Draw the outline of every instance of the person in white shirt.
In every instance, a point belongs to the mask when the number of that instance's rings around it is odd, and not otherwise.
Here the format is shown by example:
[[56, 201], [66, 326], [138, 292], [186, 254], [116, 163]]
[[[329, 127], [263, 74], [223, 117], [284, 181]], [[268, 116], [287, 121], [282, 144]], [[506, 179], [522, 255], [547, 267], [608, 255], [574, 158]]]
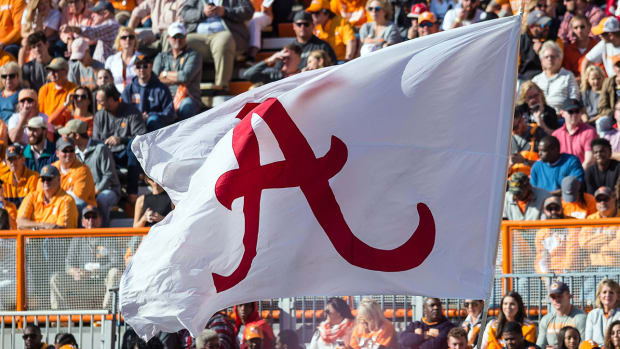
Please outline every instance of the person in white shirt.
[[613, 58], [619, 56], [620, 56], [620, 22], [614, 16], [602, 19], [599, 24], [591, 29], [592, 34], [600, 36], [603, 39], [591, 49], [586, 55], [582, 62], [581, 71], [585, 71], [587, 66], [593, 63], [603, 63], [606, 72], [608, 76], [614, 75], [613, 66]]
[[480, 0], [461, 0], [460, 7], [454, 8], [446, 12], [442, 25], [442, 30], [446, 30], [463, 26], [469, 25], [481, 21], [482, 17], [483, 11], [478, 8], [479, 6]]
[[605, 279], [600, 282], [597, 288], [596, 297], [596, 308], [589, 312], [587, 318], [586, 322], [585, 339], [594, 341], [598, 343], [603, 343], [605, 332], [610, 324], [615, 321], [620, 319], [620, 286], [615, 280], [609, 279]]
[[543, 90], [547, 104], [559, 111], [564, 103], [568, 99], [579, 99], [579, 89], [574, 76], [571, 72], [562, 67], [563, 51], [554, 41], [545, 41], [539, 52], [539, 57], [542, 65], [543, 71], [531, 80]]

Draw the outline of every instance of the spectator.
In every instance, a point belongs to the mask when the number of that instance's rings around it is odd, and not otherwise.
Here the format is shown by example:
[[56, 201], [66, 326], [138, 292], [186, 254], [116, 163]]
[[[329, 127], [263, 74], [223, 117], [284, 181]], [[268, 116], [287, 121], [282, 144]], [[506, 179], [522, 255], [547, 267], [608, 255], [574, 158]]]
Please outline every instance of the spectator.
[[105, 62], [108, 57], [115, 53], [114, 48], [114, 42], [120, 26], [114, 17], [114, 8], [111, 3], [106, 0], [101, 0], [96, 5], [91, 8], [93, 21], [90, 25], [70, 26], [66, 28], [79, 36], [82, 36], [98, 45], [102, 44], [102, 51], [98, 54], [96, 49], [94, 58], [100, 62]]
[[467, 335], [467, 331], [460, 327], [454, 327], [448, 332], [447, 337], [447, 349], [466, 349], [470, 348], [468, 344]]
[[242, 348], [253, 349], [263, 349], [263, 342], [264, 338], [262, 330], [259, 326], [251, 324], [244, 327], [243, 340], [241, 346]]
[[196, 339], [196, 349], [218, 349], [221, 347], [219, 338], [217, 332], [211, 329], [204, 329], [201, 333]]
[[401, 347], [415, 349], [447, 349], [447, 334], [455, 325], [450, 322], [443, 314], [441, 299], [428, 297], [424, 300], [423, 317], [420, 321], [415, 321], [408, 325], [404, 332], [401, 333], [398, 341]]
[[620, 349], [620, 320], [615, 320], [617, 321], [612, 322], [608, 328], [606, 332], [604, 344], [603, 348], [608, 349]]
[[330, 2], [331, 10], [334, 13], [348, 20], [352, 26], [358, 30], [368, 19], [365, 7], [366, 3], [366, 0], [335, 0]]
[[[581, 64], [585, 56], [596, 44], [598, 40], [590, 36], [591, 25], [587, 18], [581, 15], [575, 15], [569, 21], [571, 29], [574, 35], [574, 41], [572, 42], [564, 41], [563, 54], [564, 58], [562, 64], [564, 68], [573, 73], [575, 77], [579, 77], [581, 72]], [[583, 2], [583, 0], [578, 0], [579, 2]]]
[[600, 282], [597, 288], [596, 295], [596, 308], [590, 311], [587, 316], [585, 330], [585, 339], [592, 340], [598, 343], [604, 342], [604, 336], [609, 324], [620, 319], [620, 286], [615, 280], [609, 279], [605, 279]]
[[[618, 211], [616, 201], [616, 196], [611, 188], [604, 186], [599, 188], [595, 191], [594, 196], [596, 200], [597, 206], [597, 212], [587, 217], [589, 219], [596, 219], [614, 217], [618, 216]], [[595, 245], [588, 244], [587, 247], [589, 249], [596, 249], [602, 247], [599, 240]], [[584, 242], [582, 247], [586, 249], [586, 243]], [[599, 238], [603, 238], [601, 235]]]
[[614, 75], [613, 62], [614, 57], [620, 55], [620, 23], [617, 18], [613, 17], [607, 17], [601, 20], [598, 25], [592, 28], [591, 33], [595, 35], [599, 36], [603, 39], [595, 45], [586, 55], [582, 62], [581, 71], [584, 71], [587, 66], [593, 63], [597, 64], [602, 63], [608, 76]]
[[[536, 249], [535, 265], [534, 265], [536, 272], [543, 274], [550, 273], [562, 273], [576, 270], [580, 262], [578, 253], [579, 249], [577, 235], [564, 228], [553, 229], [545, 228], [537, 230], [534, 244]], [[562, 202], [558, 196], [551, 196], [545, 200], [544, 211], [546, 220], [566, 219], [562, 206]]]
[[[421, 14], [418, 19], [418, 36], [421, 37], [436, 33], [439, 31], [439, 26], [435, 15], [431, 12], [426, 11]], [[448, 0], [441, 0], [446, 1]]]
[[612, 117], [614, 113], [614, 107], [618, 102], [619, 100], [616, 95], [616, 90], [620, 89], [620, 54], [617, 58], [612, 58], [612, 69], [614, 74], [605, 79], [603, 83], [599, 98], [598, 110], [601, 117], [606, 117], [604, 116]]
[[6, 159], [9, 165], [10, 172], [0, 177], [3, 183], [2, 187], [4, 199], [18, 206], [19, 206], [27, 194], [36, 190], [39, 177], [38, 173], [29, 169], [25, 165], [25, 159], [23, 153], [23, 148], [18, 144], [14, 144], [7, 147], [6, 154]]
[[360, 51], [360, 55], [364, 55], [377, 50], [400, 42], [401, 38], [398, 28], [391, 20], [393, 14], [391, 4], [386, 0], [367, 0], [367, 6], [368, 12], [372, 21], [367, 22], [363, 24], [359, 32], [361, 45]]
[[49, 125], [42, 117], [38, 116], [30, 119], [27, 124], [28, 132], [27, 138], [28, 142], [24, 150], [24, 156], [26, 160], [26, 166], [32, 170], [40, 173], [44, 166], [48, 165], [57, 160], [55, 149], [55, 143], [47, 140], [46, 136]]
[[167, 33], [168, 26], [170, 26], [181, 17], [181, 11], [184, 1], [174, 0], [146, 0], [141, 2], [132, 12], [131, 17], [127, 26], [133, 29], [137, 28], [138, 24], [144, 19], [148, 17], [151, 21], [151, 30], [141, 32], [138, 36], [138, 43], [140, 52], [151, 55], [163, 51], [169, 50], [167, 36], [171, 34]]
[[[66, 100], [68, 95], [74, 91], [77, 85], [67, 80], [69, 66], [67, 62], [64, 58], [54, 58], [47, 67], [49, 74], [50, 82], [42, 86], [38, 94], [39, 109], [41, 113], [48, 115], [52, 115], [57, 109], [62, 107], [63, 104]], [[54, 123], [50, 120], [51, 123], [57, 128], [64, 126], [64, 125], [58, 122]]]
[[[333, 49], [339, 61], [348, 61], [354, 58], [356, 53], [357, 43], [354, 30], [349, 22], [345, 19], [337, 15], [330, 10], [330, 0], [313, 0], [306, 12], [311, 13], [314, 26], [314, 35], [320, 39], [326, 41]], [[392, 36], [397, 34], [398, 38], [396, 42], [400, 41], [400, 35], [395, 25], [390, 27], [385, 27], [384, 23], [388, 21], [387, 18], [391, 18], [392, 7], [386, 0], [375, 0], [374, 4], [369, 1], [367, 3], [368, 9], [373, 8], [373, 9], [380, 8], [377, 12], [383, 25], [378, 25], [376, 30], [372, 28], [366, 28], [366, 36], [375, 37], [375, 31], [381, 31], [377, 28], [382, 28], [386, 31], [395, 30]], [[373, 18], [374, 12], [368, 10]], [[362, 26], [362, 30], [367, 23]], [[384, 33], [381, 37], [385, 37]]]
[[90, 139], [87, 133], [87, 125], [83, 120], [75, 119], [68, 122], [64, 128], [59, 129], [59, 134], [75, 142], [75, 149], [76, 157], [89, 168], [94, 180], [95, 188], [95, 197], [97, 205], [100, 209], [103, 227], [108, 227], [110, 220], [110, 208], [118, 203], [121, 195], [121, 191], [120, 182], [116, 170], [115, 162], [111, 152], [107, 146], [101, 142]]
[[249, 41], [248, 58], [253, 63], [256, 59], [256, 55], [259, 51], [261, 47], [261, 30], [272, 24], [273, 18], [273, 14], [272, 7], [273, 1], [269, 0], [253, 0], [252, 4], [254, 8], [254, 13], [248, 25], [249, 33], [250, 34]]
[[577, 328], [582, 338], [585, 331], [585, 326], [586, 316], [584, 312], [571, 304], [571, 300], [572, 296], [567, 285], [560, 281], [553, 281], [549, 288], [549, 295], [551, 302], [554, 311], [551, 311], [543, 317], [539, 323], [539, 331], [536, 343], [539, 347], [544, 348], [548, 346], [558, 346], [558, 334], [561, 329], [566, 326], [571, 326]]
[[542, 63], [542, 72], [532, 78], [532, 81], [544, 91], [545, 98], [548, 104], [553, 107], [558, 111], [560, 110], [567, 99], [575, 99], [579, 98], [578, 87], [574, 77], [572, 73], [562, 67], [563, 52], [555, 42], [551, 41], [545, 41], [539, 51], [539, 57]]
[[506, 328], [507, 324], [512, 322], [518, 324], [519, 328], [519, 333], [528, 341], [534, 341], [536, 337], [536, 325], [527, 318], [524, 305], [520, 294], [514, 291], [510, 291], [502, 297], [501, 304], [501, 310], [499, 313], [498, 318], [489, 322], [485, 330], [481, 349], [500, 349], [506, 346], [506, 343], [502, 340], [502, 336]]
[[74, 348], [78, 348], [78, 346], [77, 342], [75, 338], [71, 333], [67, 333], [59, 332], [55, 337], [54, 344], [57, 348], [61, 348], [64, 345], [70, 345], [74, 347]]
[[418, 18], [422, 13], [430, 11], [429, 8], [425, 2], [417, 3], [412, 5], [411, 9], [407, 15], [407, 17], [410, 21], [410, 26], [407, 31], [407, 40], [414, 39], [418, 37]]
[[72, 41], [71, 48], [71, 53], [69, 67], [68, 80], [77, 85], [85, 86], [90, 89], [94, 89], [96, 86], [96, 71], [104, 67], [102, 63], [93, 59], [90, 54], [90, 48], [87, 41], [82, 38], [77, 38]]
[[369, 298], [365, 298], [358, 304], [357, 313], [355, 324], [350, 341], [350, 347], [354, 349], [389, 348], [396, 348], [397, 342], [396, 333], [393, 324], [384, 317], [383, 312], [377, 302]]
[[454, 8], [447, 11], [443, 20], [442, 26], [442, 30], [446, 30], [468, 25], [481, 21], [483, 11], [479, 9], [480, 1], [478, 0], [460, 0], [460, 8]]
[[559, 330], [558, 337], [558, 349], [579, 349], [581, 341], [580, 335], [577, 329], [570, 326], [566, 326]]
[[504, 203], [504, 209], [503, 218], [507, 220], [537, 220], [541, 219], [544, 200], [550, 195], [546, 190], [535, 187], [529, 183], [527, 175], [521, 172], [515, 172], [510, 178], [508, 185], [508, 190], [505, 196]]
[[0, 117], [4, 122], [8, 122], [9, 118], [15, 113], [18, 102], [18, 94], [22, 84], [20, 73], [21, 73], [19, 65], [15, 62], [10, 62], [0, 66], [0, 83], [2, 87], [0, 98]]
[[2, 180], [0, 180], [0, 187], [2, 187], [0, 190], [0, 202], [2, 210], [4, 210], [7, 216], [8, 220], [8, 227], [5, 229], [0, 229], [0, 230], [17, 229], [17, 207], [13, 202], [7, 201], [4, 195], [4, 184]]
[[530, 179], [532, 186], [546, 190], [552, 193], [560, 194], [561, 180], [565, 177], [571, 175], [576, 177], [583, 182], [584, 172], [582, 166], [577, 157], [573, 155], [564, 153], [560, 153], [560, 143], [557, 138], [550, 136], [546, 136], [539, 142], [539, 155], [540, 159], [532, 165]]
[[93, 139], [104, 142], [112, 152], [117, 165], [127, 168], [128, 172], [127, 185], [127, 192], [129, 196], [130, 204], [134, 204], [137, 197], [139, 169], [138, 161], [130, 148], [131, 142], [135, 136], [146, 133], [146, 126], [139, 111], [133, 105], [120, 100], [120, 95], [112, 83], [101, 87], [97, 90], [96, 95], [97, 104], [102, 107], [95, 115], [93, 126]]
[[545, 131], [535, 123], [529, 124], [526, 120], [527, 115], [529, 109], [526, 103], [515, 107], [513, 122], [513, 130], [511, 139], [511, 143], [509, 163], [510, 168], [509, 173], [511, 175], [516, 172], [523, 172], [529, 176], [533, 163], [539, 159], [538, 154], [538, 144], [542, 138], [546, 135]]
[[519, 90], [517, 105], [527, 104], [527, 109], [523, 114], [527, 123], [534, 123], [544, 131], [546, 135], [550, 135], [561, 126], [556, 113], [555, 109], [547, 105], [543, 91], [536, 84], [531, 81], [527, 81], [522, 83]]
[[[250, 36], [246, 23], [252, 18], [254, 11], [252, 3], [248, 0], [223, 0], [219, 2], [206, 5], [204, 0], [186, 0], [181, 11], [181, 16], [187, 27], [187, 43], [191, 48], [199, 53], [204, 59], [211, 58], [215, 66], [215, 76], [213, 90], [226, 90], [231, 79], [234, 66], [235, 53], [245, 53], [248, 49], [248, 43]], [[171, 31], [169, 27], [169, 35], [173, 36]], [[182, 29], [183, 35], [185, 35], [185, 29]]]
[[239, 347], [235, 335], [235, 327], [232, 323], [232, 321], [227, 315], [225, 311], [220, 311], [212, 316], [207, 323], [205, 328], [212, 329], [216, 331], [220, 340], [220, 345], [222, 349], [236, 349]]
[[300, 64], [299, 65], [300, 69], [306, 66], [308, 55], [313, 51], [318, 50], [322, 50], [328, 53], [331, 62], [337, 62], [337, 58], [331, 46], [326, 42], [320, 39], [313, 34], [314, 30], [312, 15], [304, 11], [298, 11], [295, 15], [293, 21], [293, 27], [296, 38], [294, 42], [300, 46], [302, 51]]
[[[12, 141], [24, 145], [28, 144], [29, 135], [24, 132], [32, 119], [39, 117], [43, 120], [42, 126], [45, 127], [48, 132], [53, 132], [52, 126], [48, 123], [48, 119], [46, 115], [39, 112], [38, 109], [37, 95], [35, 91], [31, 89], [22, 89], [18, 95], [18, 112], [12, 115], [8, 122], [8, 133], [9, 137]], [[47, 132], [42, 132], [44, 138], [47, 134]]]
[[108, 69], [102, 69], [97, 72], [97, 86], [98, 88], [104, 85], [110, 84], [114, 84], [114, 78], [111, 71]]
[[437, 16], [439, 20], [443, 20], [447, 12], [451, 9], [458, 7], [458, 1], [452, 0], [430, 0], [430, 7], [427, 11], [431, 12]]
[[254, 65], [246, 70], [243, 74], [243, 78], [254, 83], [258, 82], [267, 83], [279, 80], [298, 73], [300, 72], [299, 65], [302, 52], [300, 47], [296, 44], [288, 44], [281, 50], [275, 53], [265, 60]]
[[122, 100], [133, 103], [142, 114], [148, 132], [162, 128], [173, 123], [175, 118], [172, 96], [168, 87], [164, 84], [152, 73], [153, 69], [153, 63], [151, 59], [144, 55], [139, 55], [135, 61], [135, 68], [137, 75], [130, 84], [126, 87], [121, 96]]
[[22, 45], [29, 35], [40, 30], [45, 33], [46, 38], [51, 39], [57, 38], [61, 17], [61, 13], [52, 6], [52, 0], [34, 0], [28, 2], [21, 18], [21, 31]]
[[501, 335], [502, 339], [505, 344], [505, 349], [541, 349], [540, 347], [526, 339], [521, 330], [520, 324], [516, 322], [508, 322], [502, 330]]
[[92, 94], [90, 88], [83, 86], [78, 86], [73, 93], [68, 95], [63, 107], [56, 110], [50, 117], [49, 119], [62, 120], [58, 122], [66, 125], [66, 123], [73, 119], [78, 119], [86, 123], [88, 128], [88, 134], [92, 136], [94, 104]]
[[[111, 75], [113, 76], [114, 83], [118, 91], [123, 91], [126, 86], [130, 84], [133, 79], [136, 75], [135, 66], [135, 60], [140, 54], [137, 50], [138, 43], [135, 31], [131, 28], [127, 27], [121, 27], [118, 32], [114, 45], [114, 47], [117, 52], [107, 58], [105, 62], [105, 68], [111, 71]], [[102, 84], [109, 83], [109, 81]]]
[[24, 345], [25, 349], [53, 349], [55, 346], [42, 342], [42, 337], [40, 329], [37, 325], [31, 324], [27, 324], [24, 329], [22, 337], [24, 341]]
[[40, 177], [42, 185], [41, 188], [28, 194], [23, 201], [18, 211], [18, 217], [17, 221], [18, 229], [44, 229], [77, 228], [78, 211], [73, 198], [64, 191], [60, 186], [60, 174], [57, 168], [47, 164], [41, 171]]
[[578, 180], [575, 176], [567, 176], [562, 179], [561, 185], [563, 213], [568, 217], [573, 217], [579, 219], [584, 219], [591, 214], [596, 213], [596, 202], [593, 195], [585, 193], [585, 187], [583, 183]]
[[89, 26], [93, 25], [93, 15], [88, 6], [89, 2], [85, 0], [68, 0], [65, 7], [62, 9], [60, 25], [60, 41], [56, 43], [56, 47], [53, 49], [61, 56], [65, 56], [65, 52], [67, 49], [67, 45], [70, 45], [71, 41], [77, 37], [70, 27]]
[[546, 15], [543, 11], [535, 10], [528, 14], [526, 22], [527, 24], [527, 31], [520, 36], [520, 58], [518, 72], [518, 78], [521, 80], [529, 80], [542, 72], [542, 67], [539, 55], [543, 42], [550, 41], [556, 39], [549, 34], [549, 27], [552, 21], [550, 17]]
[[600, 138], [592, 141], [591, 146], [593, 157], [595, 163], [587, 168], [586, 167], [584, 179], [585, 178], [586, 193], [593, 194], [599, 188], [603, 186], [613, 188], [616, 184], [620, 175], [620, 163], [616, 160], [611, 158], [612, 154], [612, 148], [610, 142], [606, 139]]
[[21, 35], [21, 25], [22, 15], [26, 6], [26, 2], [21, 0], [9, 0], [5, 2], [0, 10], [0, 30], [0, 47], [11, 54], [16, 57], [18, 54]]
[[[261, 329], [263, 336], [263, 345], [261, 349], [274, 349], [275, 338], [271, 327], [268, 322], [261, 318], [258, 312], [258, 304], [255, 302], [251, 303], [246, 303], [235, 306], [233, 310], [235, 317], [235, 332], [242, 338], [245, 328], [250, 326], [254, 327], [255, 326]], [[244, 343], [241, 344], [241, 349], [248, 349], [248, 346]]]
[[56, 154], [59, 160], [51, 164], [59, 169], [61, 176], [61, 187], [65, 192], [73, 197], [79, 211], [88, 205], [96, 206], [97, 204], [95, 197], [95, 184], [90, 168], [78, 160], [75, 154], [75, 145], [72, 139], [59, 138], [56, 144]]
[[203, 106], [201, 100], [200, 82], [202, 74], [202, 60], [199, 54], [188, 46], [186, 40], [186, 33], [184, 25], [180, 22], [175, 22], [168, 27], [169, 41], [171, 50], [159, 53], [155, 59], [153, 66], [153, 72], [158, 76], [160, 81], [169, 87], [175, 101], [174, 106], [179, 120], [184, 120], [199, 113]]
[[583, 102], [586, 109], [586, 118], [584, 118], [582, 114], [582, 120], [591, 124], [593, 124], [598, 120], [601, 115], [599, 113], [599, 100], [604, 80], [604, 73], [600, 67], [595, 65], [589, 65], [583, 74], [581, 80], [581, 99]]
[[307, 62], [306, 67], [303, 68], [302, 71], [306, 71], [311, 70], [323, 68], [331, 65], [331, 62], [329, 56], [325, 51], [321, 50], [317, 50], [310, 53], [307, 58]]
[[[117, 286], [120, 276], [120, 271], [117, 266], [122, 259], [120, 252], [111, 240], [92, 237], [79, 237], [71, 239], [65, 262], [65, 271], [53, 274], [50, 281], [51, 297], [51, 309], [74, 309], [78, 303], [90, 309], [106, 308], [110, 305], [111, 295], [108, 290]], [[93, 229], [100, 228], [102, 221], [100, 212], [95, 206], [87, 205], [81, 210], [81, 225], [86, 229]]]
[[275, 347], [277, 349], [303, 349], [305, 346], [300, 346], [298, 337], [296, 332], [293, 330], [287, 329], [289, 330], [281, 330], [276, 338], [276, 342]]
[[[464, 306], [467, 312], [467, 316], [461, 325], [461, 326], [466, 332], [466, 336], [467, 340], [465, 344], [472, 348], [477, 345], [478, 341], [478, 337], [480, 333], [480, 329], [482, 316], [481, 317], [484, 304], [483, 300], [466, 299], [464, 302]], [[450, 332], [447, 337], [450, 338]]]
[[[43, 85], [46, 85], [47, 77], [47, 72], [45, 67], [51, 62], [52, 58], [49, 53], [49, 44], [45, 35], [41, 30], [29, 35], [25, 41], [23, 47], [23, 51], [20, 55], [19, 63], [22, 67], [22, 77], [26, 85], [38, 92]], [[32, 60], [25, 62], [27, 56], [32, 56]]]
[[326, 319], [320, 323], [312, 338], [308, 349], [334, 349], [349, 346], [350, 339], [354, 324], [354, 318], [348, 305], [343, 299], [334, 297], [327, 301], [324, 312]]
[[566, 7], [566, 12], [563, 17], [559, 30], [558, 35], [565, 43], [575, 43], [578, 39], [577, 31], [571, 26], [572, 22], [572, 19], [578, 16], [582, 17], [591, 25], [597, 26], [605, 16], [604, 12], [597, 6], [586, 0], [565, 0], [564, 3]]

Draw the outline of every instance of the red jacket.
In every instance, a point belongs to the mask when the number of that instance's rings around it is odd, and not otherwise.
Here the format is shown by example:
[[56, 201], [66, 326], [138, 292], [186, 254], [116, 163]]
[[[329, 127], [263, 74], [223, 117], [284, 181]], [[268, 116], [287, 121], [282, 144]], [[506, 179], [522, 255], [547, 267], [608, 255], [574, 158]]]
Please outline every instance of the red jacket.
[[[261, 318], [258, 312], [258, 303], [254, 301], [254, 309], [252, 313], [248, 318], [246, 323], [242, 323], [241, 318], [238, 313], [237, 306], [234, 307], [235, 333], [238, 337], [241, 326], [247, 326], [251, 324], [260, 327], [262, 331], [265, 338], [263, 340], [263, 349], [275, 349], [275, 339], [272, 328], [269, 323], [265, 320]], [[248, 346], [242, 340], [239, 347], [242, 349], [248, 349]]]

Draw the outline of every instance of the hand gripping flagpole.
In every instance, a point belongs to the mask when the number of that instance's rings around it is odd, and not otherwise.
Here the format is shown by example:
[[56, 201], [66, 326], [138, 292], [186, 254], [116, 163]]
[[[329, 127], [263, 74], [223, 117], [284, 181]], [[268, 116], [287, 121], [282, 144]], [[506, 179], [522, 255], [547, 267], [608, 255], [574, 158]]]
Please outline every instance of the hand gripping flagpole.
[[[481, 323], [476, 345], [477, 349], [481, 349], [484, 336], [486, 335], [485, 330], [487, 325], [490, 302], [495, 280], [495, 274], [496, 268], [494, 265], [490, 284], [488, 290], [488, 297], [484, 301]], [[516, 98], [518, 77], [518, 69], [519, 65], [517, 60], [514, 73], [515, 79], [513, 95], [513, 103], [511, 113], [511, 121], [507, 127], [511, 127], [514, 123], [514, 111], [516, 102]], [[521, 0], [518, 16], [520, 17], [520, 21], [519, 29], [523, 29], [522, 23], [523, 19], [525, 4], [527, 0]], [[497, 252], [499, 245], [499, 237], [498, 237], [493, 260], [495, 264], [497, 260]], [[519, 36], [516, 53], [518, 58], [520, 52], [520, 34]], [[500, 217], [500, 223], [497, 229], [498, 235], [501, 233], [501, 227], [502, 217]], [[508, 150], [506, 159], [508, 159], [510, 152], [510, 145], [507, 150]], [[508, 165], [506, 162], [506, 169]]]

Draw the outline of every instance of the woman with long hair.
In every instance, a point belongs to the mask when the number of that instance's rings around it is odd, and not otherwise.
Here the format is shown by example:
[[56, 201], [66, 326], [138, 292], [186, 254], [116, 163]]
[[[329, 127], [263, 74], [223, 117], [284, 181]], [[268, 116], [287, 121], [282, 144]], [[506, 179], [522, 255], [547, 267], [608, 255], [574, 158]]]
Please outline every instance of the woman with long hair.
[[395, 23], [391, 21], [393, 14], [393, 9], [391, 3], [386, 0], [367, 0], [366, 7], [371, 20], [363, 24], [359, 31], [361, 46], [360, 51], [360, 55], [364, 55], [377, 50], [400, 42], [401, 38], [399, 30]]
[[79, 119], [85, 122], [88, 126], [88, 136], [92, 135], [94, 113], [95, 111], [95, 104], [93, 100], [93, 96], [89, 88], [85, 86], [78, 86], [73, 93], [68, 95], [64, 104], [62, 107], [57, 109], [49, 118], [50, 123], [52, 119], [57, 125], [65, 125], [70, 119]]
[[547, 135], [551, 135], [553, 131], [561, 126], [555, 109], [548, 105], [547, 105], [544, 93], [540, 87], [530, 80], [525, 82], [520, 86], [516, 105], [527, 104], [528, 109], [524, 116], [528, 123], [536, 123], [538, 127], [542, 128]]
[[15, 113], [18, 102], [18, 94], [23, 84], [21, 78], [21, 70], [19, 66], [16, 62], [10, 62], [0, 67], [0, 86], [1, 90], [0, 103], [0, 117], [3, 121], [8, 122], [9, 118]]
[[598, 104], [604, 80], [605, 80], [605, 75], [602, 69], [596, 65], [589, 65], [582, 74], [580, 89], [581, 99], [586, 110], [586, 118], [582, 121], [594, 124], [600, 117], [598, 110]]
[[137, 51], [138, 43], [136, 33], [131, 27], [120, 27], [114, 45], [115, 48], [118, 52], [110, 56], [106, 59], [105, 66], [106, 69], [110, 70], [113, 77], [115, 86], [119, 92], [122, 92], [126, 86], [130, 84], [132, 80], [136, 75], [135, 66], [135, 58], [141, 54]]
[[29, 35], [37, 31], [43, 31], [48, 40], [57, 37], [61, 19], [61, 12], [52, 7], [52, 0], [29, 0], [22, 16], [21, 31], [22, 40], [26, 40]]
[[461, 325], [467, 332], [468, 343], [472, 348], [477, 345], [480, 328], [481, 324], [482, 312], [484, 305], [484, 301], [482, 300], [467, 299], [463, 302], [467, 312], [467, 316]]
[[609, 279], [605, 279], [600, 282], [597, 288], [596, 295], [596, 308], [589, 312], [587, 317], [586, 324], [585, 339], [590, 339], [598, 343], [603, 343], [605, 331], [610, 323], [620, 319], [620, 286], [615, 280]]
[[312, 338], [310, 345], [308, 349], [334, 349], [338, 347], [348, 347], [354, 324], [354, 318], [348, 305], [343, 299], [335, 297], [329, 299], [326, 304], [324, 312], [326, 319], [320, 323], [315, 333]]
[[395, 348], [397, 345], [396, 334], [393, 324], [385, 318], [382, 310], [379, 304], [371, 298], [364, 298], [360, 303], [357, 309], [357, 314], [354, 327], [349, 346], [354, 349], [374, 349], [381, 346], [387, 348]]
[[536, 342], [536, 325], [526, 317], [524, 304], [520, 295], [514, 291], [510, 291], [501, 299], [501, 310], [497, 319], [492, 320], [487, 326], [485, 330], [483, 341], [481, 349], [500, 349], [505, 347], [500, 335], [507, 322], [516, 322], [521, 324], [524, 339], [530, 342]]
[[620, 320], [616, 320], [611, 323], [608, 328], [605, 335], [604, 344], [604, 349], [620, 349]]

